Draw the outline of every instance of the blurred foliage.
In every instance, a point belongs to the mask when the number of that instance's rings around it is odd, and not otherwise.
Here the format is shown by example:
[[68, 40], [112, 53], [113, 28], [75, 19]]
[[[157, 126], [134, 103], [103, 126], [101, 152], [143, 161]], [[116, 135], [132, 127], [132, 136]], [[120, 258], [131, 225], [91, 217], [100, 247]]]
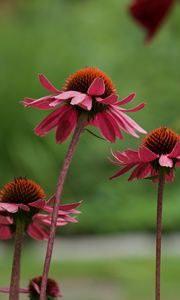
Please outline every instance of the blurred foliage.
[[[19, 103], [25, 96], [37, 98], [47, 94], [40, 85], [37, 78], [37, 73], [44, 73], [58, 88], [62, 87], [67, 76], [78, 69], [87, 66], [97, 66], [110, 76], [115, 83], [121, 98], [136, 90], [137, 95], [136, 104], [144, 100], [147, 104], [146, 109], [131, 116], [148, 131], [165, 124], [178, 132], [180, 128], [179, 109], [179, 85], [180, 71], [178, 63], [180, 56], [180, 22], [180, 7], [176, 6], [153, 42], [148, 46], [143, 43], [144, 33], [131, 19], [127, 11], [128, 0], [90, 0], [83, 1], [77, 0], [51, 0], [14, 1], [0, 2], [0, 35], [1, 39], [0, 56], [0, 94], [1, 108], [0, 112], [1, 126], [0, 138], [1, 148], [1, 167], [0, 182], [1, 186], [8, 181], [17, 176], [26, 176], [38, 182], [46, 191], [48, 196], [54, 193], [59, 169], [68, 146], [68, 141], [63, 145], [57, 145], [54, 141], [54, 132], [41, 139], [33, 134], [33, 128], [48, 112], [31, 109], [26, 109]], [[155, 226], [156, 196], [156, 185], [146, 181], [128, 183], [126, 175], [119, 179], [109, 182], [108, 177], [118, 170], [106, 159], [110, 154], [110, 147], [123, 150], [127, 147], [136, 148], [140, 141], [126, 135], [124, 141], [118, 141], [115, 145], [111, 145], [85, 132], [82, 137], [67, 178], [62, 201], [75, 201], [84, 199], [81, 209], [82, 213], [79, 218], [79, 223], [62, 229], [63, 233], [69, 234], [100, 233], [134, 230], [153, 230]], [[164, 229], [167, 231], [180, 229], [180, 210], [179, 185], [180, 173], [178, 169], [174, 184], [167, 184], [165, 194]]]

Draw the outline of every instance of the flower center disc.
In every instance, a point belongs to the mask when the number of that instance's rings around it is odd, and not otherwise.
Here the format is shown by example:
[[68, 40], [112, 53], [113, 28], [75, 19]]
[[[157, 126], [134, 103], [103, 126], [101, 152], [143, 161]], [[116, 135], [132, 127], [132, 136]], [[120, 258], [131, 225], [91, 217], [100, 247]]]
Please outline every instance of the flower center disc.
[[101, 96], [104, 98], [112, 94], [112, 93], [116, 93], [116, 90], [114, 85], [111, 79], [99, 69], [94, 67], [86, 67], [76, 72], [68, 77], [65, 84], [64, 91], [71, 91], [69, 90], [77, 91], [83, 93], [87, 93], [87, 91], [91, 84], [94, 80], [95, 78], [99, 77], [103, 79], [105, 86], [105, 91], [103, 95]]
[[21, 204], [19, 203], [26, 204], [36, 201], [40, 199], [44, 199], [45, 198], [45, 194], [42, 188], [34, 182], [31, 180], [24, 178], [18, 178], [8, 183], [4, 186], [0, 192], [0, 202], [10, 203]]
[[145, 139], [143, 140], [142, 144], [153, 152], [160, 155], [163, 154], [170, 154], [173, 149], [176, 143], [180, 140], [180, 136], [170, 129], [165, 127], [161, 127], [156, 129], [147, 135]]

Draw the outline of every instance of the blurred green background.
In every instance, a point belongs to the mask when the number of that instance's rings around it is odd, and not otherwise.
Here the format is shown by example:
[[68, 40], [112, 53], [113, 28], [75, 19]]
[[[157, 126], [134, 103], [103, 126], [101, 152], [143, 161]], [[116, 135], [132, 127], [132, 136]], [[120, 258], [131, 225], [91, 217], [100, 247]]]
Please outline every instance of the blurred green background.
[[[62, 145], [55, 144], [54, 131], [42, 139], [34, 135], [33, 128], [46, 116], [47, 112], [24, 108], [19, 102], [25, 97], [37, 98], [47, 94], [39, 84], [37, 74], [44, 73], [58, 88], [62, 87], [65, 80], [71, 73], [85, 66], [96, 66], [109, 75], [114, 82], [121, 98], [134, 91], [137, 93], [135, 105], [142, 101], [146, 101], [146, 108], [140, 112], [131, 115], [138, 123], [148, 131], [162, 125], [170, 127], [179, 133], [180, 126], [179, 112], [180, 44], [180, 6], [176, 5], [170, 15], [152, 43], [148, 46], [144, 44], [144, 33], [132, 20], [128, 14], [127, 9], [130, 0], [52, 0], [41, 0], [21, 1], [5, 0], [0, 2], [0, 99], [1, 103], [0, 116], [1, 123], [0, 140], [1, 165], [0, 184], [2, 186], [13, 178], [19, 176], [26, 176], [38, 182], [44, 189], [49, 197], [54, 192], [59, 169], [62, 164], [69, 141]], [[61, 229], [61, 234], [65, 235], [80, 234], [102, 234], [135, 231], [154, 231], [155, 227], [156, 203], [156, 186], [148, 181], [127, 182], [128, 174], [111, 182], [108, 178], [118, 169], [110, 163], [107, 158], [110, 154], [110, 148], [123, 150], [128, 147], [136, 149], [143, 137], [137, 140], [125, 134], [125, 139], [112, 145], [85, 132], [81, 139], [67, 178], [62, 201], [67, 202], [84, 200], [81, 208], [82, 214], [78, 217], [79, 223], [75, 225], [70, 225]], [[164, 207], [163, 227], [165, 232], [179, 231], [180, 227], [180, 187], [179, 183], [180, 173], [177, 169], [175, 183], [166, 185]], [[116, 262], [109, 264], [116, 275]], [[144, 299], [137, 292], [137, 300]], [[141, 273], [142, 280], [149, 280]], [[119, 263], [119, 269], [126, 268]], [[132, 299], [130, 295], [122, 299]]]

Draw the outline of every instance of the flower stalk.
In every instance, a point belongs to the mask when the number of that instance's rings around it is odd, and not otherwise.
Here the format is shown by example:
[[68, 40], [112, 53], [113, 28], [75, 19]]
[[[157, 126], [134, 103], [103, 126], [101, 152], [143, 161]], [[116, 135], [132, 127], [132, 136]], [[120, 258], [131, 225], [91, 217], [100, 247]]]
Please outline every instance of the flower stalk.
[[9, 300], [18, 300], [19, 298], [19, 291], [20, 273], [21, 255], [22, 249], [22, 245], [24, 232], [25, 226], [24, 222], [19, 218], [17, 218], [16, 223], [15, 243], [14, 249], [14, 253], [12, 269], [11, 278], [10, 289], [9, 296]]
[[160, 300], [160, 290], [161, 272], [161, 243], [162, 223], [162, 219], [163, 199], [163, 195], [165, 179], [165, 172], [163, 168], [162, 168], [159, 173], [158, 191], [157, 200], [157, 215], [156, 234], [156, 267], [155, 286], [155, 300]]
[[54, 243], [56, 230], [56, 225], [58, 214], [58, 210], [60, 202], [61, 195], [63, 190], [63, 188], [67, 173], [71, 163], [73, 155], [75, 151], [81, 134], [85, 126], [85, 122], [81, 119], [79, 119], [79, 121], [75, 130], [70, 144], [65, 158], [64, 163], [61, 170], [60, 171], [58, 179], [55, 197], [51, 225], [46, 254], [43, 272], [41, 285], [40, 300], [44, 300], [46, 295], [46, 289], [49, 270], [50, 266]]

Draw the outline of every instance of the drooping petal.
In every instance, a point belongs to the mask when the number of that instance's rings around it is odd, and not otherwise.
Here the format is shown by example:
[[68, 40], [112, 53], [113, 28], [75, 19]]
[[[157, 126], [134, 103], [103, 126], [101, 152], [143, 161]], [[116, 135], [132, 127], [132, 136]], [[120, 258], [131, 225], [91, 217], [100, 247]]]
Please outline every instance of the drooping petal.
[[14, 213], [18, 211], [18, 205], [9, 203], [6, 203], [0, 202], [0, 211], [7, 211], [11, 213]]
[[102, 78], [98, 77], [93, 80], [95, 81], [93, 81], [88, 89], [87, 94], [90, 96], [98, 96], [103, 95], [105, 91], [105, 87], [104, 80]]
[[118, 106], [123, 105], [124, 105], [133, 101], [136, 95], [136, 93], [132, 93], [117, 103]]
[[27, 232], [33, 239], [38, 240], [47, 240], [49, 236], [49, 233], [42, 227], [38, 224], [37, 224], [34, 222], [33, 222], [28, 226], [27, 231]]
[[60, 94], [54, 97], [56, 100], [67, 100], [72, 98], [78, 96], [82, 95], [82, 93], [77, 91], [65, 91]]
[[96, 115], [95, 122], [96, 126], [99, 128], [102, 134], [105, 138], [111, 142], [114, 142], [116, 138], [116, 135], [115, 130], [111, 122], [107, 117], [107, 113], [106, 115], [105, 112], [101, 112], [103, 113], [99, 113]]
[[90, 111], [92, 107], [92, 100], [91, 96], [86, 96], [84, 100], [82, 101], [84, 102], [79, 103], [78, 106], [79, 106], [86, 110]]
[[0, 225], [8, 225], [13, 224], [13, 222], [12, 218], [8, 216], [4, 216], [0, 215]]
[[43, 110], [48, 110], [52, 109], [51, 104], [54, 100], [54, 97], [52, 96], [46, 96], [38, 99], [26, 98], [22, 102], [25, 107], [32, 107], [37, 108]]
[[140, 133], [145, 134], [147, 133], [144, 129], [137, 124], [134, 120], [121, 111], [119, 111], [119, 112], [123, 118], [129, 126]]
[[173, 163], [172, 159], [167, 157], [167, 155], [161, 155], [159, 159], [159, 162], [160, 166], [164, 167], [168, 167], [172, 168], [173, 167]]
[[39, 80], [43, 87], [51, 93], [59, 93], [61, 92], [57, 89], [55, 87], [43, 74], [39, 74]]
[[132, 181], [134, 179], [142, 179], [147, 177], [151, 170], [150, 164], [148, 163], [140, 163], [134, 170], [128, 179], [128, 181]]
[[104, 104], [111, 105], [109, 104], [114, 104], [116, 103], [118, 99], [118, 95], [114, 94], [109, 95], [108, 97], [104, 98], [96, 97], [96, 101], [101, 103]]
[[29, 202], [29, 206], [34, 207], [41, 209], [43, 208], [45, 204], [45, 200], [41, 199], [38, 200], [30, 203]]
[[141, 161], [144, 162], [149, 162], [154, 160], [159, 157], [158, 156], [158, 155], [153, 152], [149, 149], [143, 146], [142, 145], [139, 149], [139, 156]]
[[42, 121], [37, 125], [34, 131], [39, 136], [43, 136], [47, 134], [50, 130], [57, 126], [59, 120], [61, 116], [72, 108], [69, 106], [63, 106], [54, 111], [50, 114]]
[[4, 239], [3, 240], [9, 239], [13, 237], [13, 233], [12, 235], [10, 228], [8, 226], [4, 225], [0, 225], [0, 239]]
[[112, 179], [120, 176], [127, 172], [137, 164], [135, 163], [131, 163], [127, 165], [116, 173], [109, 178]]
[[57, 127], [56, 134], [56, 142], [59, 143], [63, 143], [68, 137], [71, 133], [75, 127], [77, 123], [77, 114], [76, 110], [72, 109], [69, 109], [60, 119]]
[[20, 203], [22, 204], [17, 204], [17, 205], [21, 210], [28, 211], [30, 210], [28, 206], [24, 204]]
[[70, 105], [76, 105], [84, 101], [82, 100], [85, 100], [86, 96], [86, 94], [80, 93], [79, 93], [77, 96], [73, 97], [70, 103], [72, 104]]
[[127, 112], [136, 112], [144, 108], [145, 104], [146, 103], [140, 103], [140, 104], [133, 108], [129, 109], [119, 108], [120, 111]]
[[168, 154], [168, 157], [171, 158], [175, 158], [180, 159], [180, 141], [178, 142], [177, 142], [175, 146], [171, 152], [172, 153]]

